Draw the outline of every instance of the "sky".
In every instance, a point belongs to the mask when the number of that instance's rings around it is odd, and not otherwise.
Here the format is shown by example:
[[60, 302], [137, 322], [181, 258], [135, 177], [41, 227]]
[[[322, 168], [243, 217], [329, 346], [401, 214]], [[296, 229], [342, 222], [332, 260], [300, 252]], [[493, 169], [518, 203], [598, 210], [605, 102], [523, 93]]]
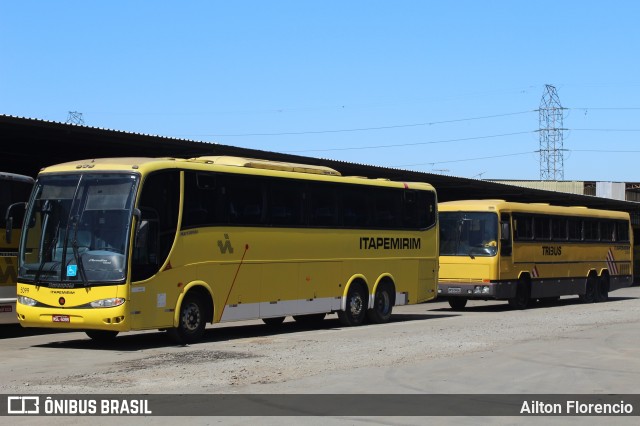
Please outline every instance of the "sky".
[[556, 144], [562, 154], [564, 180], [639, 181], [640, 145], [640, 1], [405, 1], [401, 0], [217, 1], [92, 1], [0, 0], [0, 114], [65, 122], [71, 111], [80, 112], [86, 126], [186, 139], [365, 164], [480, 179], [538, 180], [540, 173], [540, 110], [546, 85], [554, 86], [562, 108], [562, 136]]

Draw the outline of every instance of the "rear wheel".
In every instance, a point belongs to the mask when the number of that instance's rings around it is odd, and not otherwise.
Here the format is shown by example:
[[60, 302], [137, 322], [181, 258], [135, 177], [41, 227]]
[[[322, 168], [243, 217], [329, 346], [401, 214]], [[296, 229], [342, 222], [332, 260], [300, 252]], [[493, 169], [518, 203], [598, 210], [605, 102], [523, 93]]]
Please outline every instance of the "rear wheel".
[[180, 307], [178, 327], [170, 329], [169, 332], [176, 341], [182, 344], [194, 343], [202, 338], [206, 323], [206, 318], [204, 305], [201, 300], [197, 297], [195, 293], [188, 293], [184, 298]]
[[530, 283], [528, 279], [520, 279], [517, 284], [516, 293], [515, 297], [509, 299], [508, 302], [512, 308], [521, 310], [526, 309], [529, 305], [530, 301], [531, 287]]
[[99, 342], [106, 342], [113, 341], [118, 334], [118, 331], [102, 330], [86, 330], [85, 333], [93, 340]]
[[338, 311], [338, 316], [341, 323], [345, 326], [357, 326], [363, 324], [366, 315], [368, 300], [368, 295], [364, 285], [357, 283], [353, 283], [348, 290], [346, 301], [346, 310], [342, 311]]
[[467, 303], [467, 299], [463, 297], [449, 297], [448, 302], [450, 306], [453, 310], [463, 310], [465, 307]]
[[596, 295], [598, 284], [598, 279], [594, 272], [586, 278], [585, 293], [580, 295], [579, 294], [579, 298], [582, 303], [594, 303], [596, 300]]
[[604, 302], [608, 300], [609, 286], [609, 279], [608, 275], [604, 274], [598, 279], [597, 290], [595, 293], [596, 298], [595, 302]]
[[379, 324], [388, 322], [391, 316], [394, 303], [394, 296], [395, 291], [393, 285], [386, 282], [378, 285], [374, 299], [373, 307], [367, 311], [367, 318], [373, 323]]

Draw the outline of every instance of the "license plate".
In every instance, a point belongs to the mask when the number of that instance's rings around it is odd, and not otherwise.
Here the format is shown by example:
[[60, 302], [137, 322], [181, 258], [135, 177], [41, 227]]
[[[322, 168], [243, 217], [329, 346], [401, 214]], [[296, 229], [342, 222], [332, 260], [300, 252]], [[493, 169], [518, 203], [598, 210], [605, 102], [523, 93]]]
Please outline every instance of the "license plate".
[[461, 288], [448, 288], [448, 293], [457, 294], [461, 293]]
[[52, 321], [55, 322], [70, 322], [70, 317], [67, 315], [53, 315], [52, 317]]

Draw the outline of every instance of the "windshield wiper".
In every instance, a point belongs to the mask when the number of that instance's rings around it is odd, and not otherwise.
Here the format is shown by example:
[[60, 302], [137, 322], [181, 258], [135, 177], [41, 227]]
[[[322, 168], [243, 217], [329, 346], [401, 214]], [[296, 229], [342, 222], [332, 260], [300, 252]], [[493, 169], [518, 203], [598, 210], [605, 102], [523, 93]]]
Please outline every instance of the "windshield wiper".
[[76, 216], [74, 219], [74, 227], [73, 232], [74, 232], [71, 243], [73, 252], [81, 279], [85, 288], [89, 285], [86, 275], [81, 256], [80, 256], [78, 248], [77, 236], [79, 219]]
[[[56, 231], [53, 239], [49, 243], [48, 247], [45, 249], [44, 253], [50, 253], [52, 249], [57, 243], [59, 235], [59, 221], [56, 227]], [[34, 283], [38, 286], [40, 276], [44, 268], [45, 263], [47, 263], [43, 255], [42, 260], [34, 277]]]

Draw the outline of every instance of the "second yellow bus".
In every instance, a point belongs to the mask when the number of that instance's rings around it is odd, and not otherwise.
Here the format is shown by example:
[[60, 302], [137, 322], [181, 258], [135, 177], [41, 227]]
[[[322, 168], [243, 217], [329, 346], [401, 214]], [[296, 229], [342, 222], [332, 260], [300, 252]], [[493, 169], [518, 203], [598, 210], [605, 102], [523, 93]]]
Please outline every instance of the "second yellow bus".
[[507, 300], [512, 307], [524, 310], [533, 300], [553, 301], [564, 295], [577, 295], [586, 303], [606, 300], [609, 292], [632, 284], [632, 234], [629, 213], [585, 208], [519, 203], [500, 200], [469, 200], [439, 203], [440, 235], [440, 270], [438, 295], [448, 297], [450, 306], [455, 309], [463, 309], [469, 299], [495, 300]]

